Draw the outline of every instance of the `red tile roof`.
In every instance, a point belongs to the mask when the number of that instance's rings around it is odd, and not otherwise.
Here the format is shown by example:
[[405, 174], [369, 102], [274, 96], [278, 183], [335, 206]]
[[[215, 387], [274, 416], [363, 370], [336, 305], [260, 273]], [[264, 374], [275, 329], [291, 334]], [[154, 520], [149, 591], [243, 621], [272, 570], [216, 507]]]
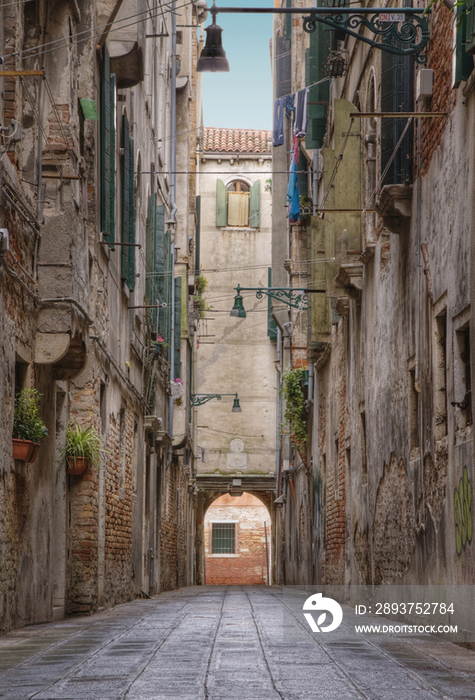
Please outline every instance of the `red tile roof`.
[[203, 151], [211, 152], [252, 153], [260, 153], [267, 154], [271, 152], [270, 148], [272, 131], [244, 129], [224, 129], [208, 127], [204, 129]]

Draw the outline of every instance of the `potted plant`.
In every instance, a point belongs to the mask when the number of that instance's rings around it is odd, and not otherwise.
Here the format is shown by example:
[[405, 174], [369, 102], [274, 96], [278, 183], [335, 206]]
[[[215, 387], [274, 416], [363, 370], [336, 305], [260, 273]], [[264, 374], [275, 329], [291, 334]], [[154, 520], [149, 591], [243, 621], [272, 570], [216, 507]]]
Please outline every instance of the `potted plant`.
[[90, 463], [98, 472], [100, 465], [100, 461], [101, 453], [107, 452], [103, 448], [101, 438], [96, 429], [92, 426], [83, 427], [75, 423], [73, 424], [68, 424], [66, 431], [66, 445], [60, 453], [58, 458], [60, 462], [65, 461], [68, 474], [79, 475], [83, 473]]
[[48, 435], [48, 431], [39, 413], [41, 398], [41, 394], [35, 388], [24, 388], [16, 397], [14, 411], [14, 418], [12, 438], [13, 446], [13, 458], [20, 461], [31, 463], [35, 461], [41, 441]]

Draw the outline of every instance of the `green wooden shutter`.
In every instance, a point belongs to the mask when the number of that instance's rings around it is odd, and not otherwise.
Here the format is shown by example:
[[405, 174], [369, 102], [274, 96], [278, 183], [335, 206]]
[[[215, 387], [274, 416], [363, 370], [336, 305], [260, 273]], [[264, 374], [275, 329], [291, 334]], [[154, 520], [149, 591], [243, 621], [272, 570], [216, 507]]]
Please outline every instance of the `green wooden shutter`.
[[[129, 223], [128, 242], [131, 244], [135, 244], [135, 189], [134, 166], [134, 142], [132, 138], [129, 141]], [[130, 290], [133, 291], [135, 287], [135, 247], [130, 247], [129, 250], [127, 280], [127, 284]]]
[[216, 227], [222, 227], [227, 226], [227, 189], [223, 181], [217, 178], [216, 185]]
[[[157, 205], [156, 209], [154, 249], [154, 284], [155, 300], [158, 299], [160, 304], [166, 302], [165, 284], [166, 284], [165, 274], [166, 270], [165, 265], [165, 232], [164, 230], [165, 210], [163, 205]], [[163, 315], [167, 312], [161, 306], [157, 315], [158, 330], [167, 343], [166, 335], [163, 328]]]
[[[381, 112], [408, 112], [413, 111], [413, 56], [398, 56], [383, 51], [381, 56], [382, 66], [381, 91]], [[413, 130], [411, 125], [407, 131], [388, 172], [383, 181], [382, 185], [397, 184], [410, 184], [412, 180], [413, 152]], [[392, 155], [406, 124], [404, 119], [383, 118], [381, 128], [381, 173], [384, 171]]]
[[250, 215], [249, 226], [255, 228], [260, 228], [260, 181], [258, 180], [250, 187]]
[[[154, 274], [155, 270], [154, 264], [155, 260], [155, 240], [156, 228], [157, 210], [156, 201], [157, 195], [154, 193], [148, 197], [147, 206], [146, 233], [146, 299], [148, 304], [155, 304], [156, 295], [154, 290], [155, 278]], [[154, 309], [150, 316], [152, 324], [152, 332], [157, 333], [157, 315]]]
[[110, 228], [108, 240], [112, 249], [114, 249], [113, 243], [115, 240], [115, 162], [116, 136], [116, 111], [115, 88], [115, 74], [111, 74], [110, 79], [110, 185], [109, 212]]
[[181, 343], [181, 304], [182, 282], [181, 276], [174, 279], [175, 289], [175, 308], [174, 315], [175, 313], [174, 323], [175, 327], [174, 338], [174, 378], [181, 378], [181, 357], [180, 353]]
[[[453, 60], [454, 64], [453, 87], [458, 87], [462, 81], [467, 80], [473, 70], [474, 66], [473, 57], [467, 53], [468, 49], [465, 43], [467, 31], [467, 16], [464, 11], [467, 6], [458, 6], [456, 9], [456, 23], [454, 27], [455, 41]], [[456, 26], [460, 21], [460, 26]]]
[[[324, 66], [328, 56], [328, 32], [323, 24], [317, 23], [316, 31], [310, 34], [310, 44], [306, 58], [306, 85], [310, 87], [307, 98], [307, 130], [305, 142], [306, 147], [310, 149], [317, 149], [322, 148], [326, 130], [328, 105], [330, 97], [330, 87], [331, 81], [326, 81], [318, 85], [313, 84], [326, 77]], [[316, 6], [322, 6], [323, 2], [319, 1]]]
[[[167, 306], [160, 308], [160, 314], [159, 329], [166, 343], [169, 345], [171, 344], [171, 314], [173, 313], [172, 302], [172, 286], [173, 282], [172, 277], [173, 270], [171, 250], [171, 231], [166, 231], [163, 236], [164, 248], [164, 253], [162, 261], [161, 273], [159, 277], [161, 281], [159, 286], [161, 297]], [[173, 348], [167, 348], [167, 354], [173, 351]]]
[[[286, 37], [289, 41], [290, 43], [291, 39], [292, 19], [292, 14], [288, 13], [290, 14], [286, 14], [285, 21], [285, 31]], [[286, 7], [291, 9], [292, 5], [292, 0], [286, 0]]]
[[[277, 340], [277, 329], [276, 324], [272, 316], [272, 298], [268, 296], [267, 298], [268, 302], [267, 325], [267, 333], [268, 337], [272, 340]], [[272, 287], [272, 269], [270, 266], [268, 269], [268, 287]]]
[[[467, 0], [466, 5], [466, 13], [465, 48], [467, 52], [471, 54], [475, 52], [475, 0]], [[464, 9], [462, 5], [459, 9]]]
[[[121, 199], [121, 243], [129, 243], [130, 229], [130, 156], [129, 129], [129, 123], [126, 115], [122, 116], [122, 134], [123, 154], [121, 157], [121, 182], [122, 186]], [[128, 281], [129, 271], [129, 254], [130, 248], [126, 245], [121, 246], [121, 278]]]
[[100, 207], [101, 229], [104, 236], [104, 240], [109, 240], [110, 230], [110, 212], [109, 205], [111, 185], [110, 178], [110, 79], [110, 63], [109, 54], [106, 46], [104, 44], [103, 51], [103, 59], [101, 67], [100, 104], [100, 140], [101, 158]]

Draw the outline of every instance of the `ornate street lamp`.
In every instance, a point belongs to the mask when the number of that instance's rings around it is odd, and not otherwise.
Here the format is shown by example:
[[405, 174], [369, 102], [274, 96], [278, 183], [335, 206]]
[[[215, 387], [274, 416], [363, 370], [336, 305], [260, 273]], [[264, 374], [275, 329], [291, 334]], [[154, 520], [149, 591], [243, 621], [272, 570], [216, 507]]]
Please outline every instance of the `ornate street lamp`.
[[239, 401], [238, 392], [230, 394], [226, 393], [220, 394], [206, 394], [200, 393], [191, 395], [191, 406], [200, 406], [214, 399], [221, 400], [222, 396], [235, 396], [234, 400], [233, 405], [231, 412], [242, 412]]
[[237, 294], [235, 295], [233, 308], [230, 313], [231, 316], [236, 316], [242, 318], [246, 318], [246, 312], [243, 305], [243, 298], [240, 291], [256, 291], [256, 299], [262, 299], [264, 295], [268, 296], [294, 308], [301, 310], [308, 310], [308, 294], [313, 293], [321, 293], [325, 294], [327, 290], [321, 290], [304, 288], [262, 287], [241, 287], [239, 284], [236, 288]]

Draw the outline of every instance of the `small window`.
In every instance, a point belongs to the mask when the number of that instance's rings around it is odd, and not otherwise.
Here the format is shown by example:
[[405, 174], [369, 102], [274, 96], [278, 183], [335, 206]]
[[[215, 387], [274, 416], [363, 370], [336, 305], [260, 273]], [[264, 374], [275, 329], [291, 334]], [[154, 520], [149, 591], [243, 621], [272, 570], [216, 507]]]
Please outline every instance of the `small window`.
[[251, 186], [243, 180], [237, 179], [232, 181], [226, 186], [223, 181], [218, 179], [216, 185], [216, 227], [241, 227], [260, 228], [260, 181], [258, 180]]
[[212, 554], [235, 554], [235, 523], [212, 523]]

